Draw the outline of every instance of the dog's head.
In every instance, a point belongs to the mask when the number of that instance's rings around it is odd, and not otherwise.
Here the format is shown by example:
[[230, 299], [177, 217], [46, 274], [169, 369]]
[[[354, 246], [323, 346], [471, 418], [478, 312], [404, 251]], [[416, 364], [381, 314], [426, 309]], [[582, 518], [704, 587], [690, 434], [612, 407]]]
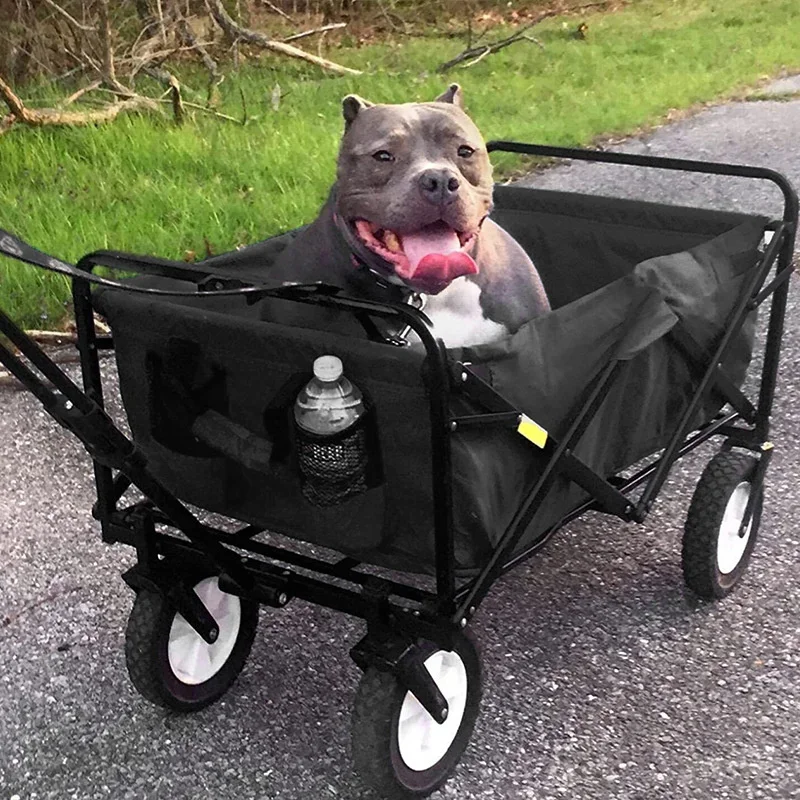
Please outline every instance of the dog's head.
[[374, 105], [352, 94], [343, 100], [343, 111], [346, 125], [338, 160], [336, 211], [341, 221], [378, 258], [385, 273], [396, 276], [410, 288], [432, 294], [438, 293], [457, 277], [477, 272], [477, 266], [470, 253], [484, 219], [491, 210], [493, 186], [489, 158], [479, 130], [463, 110], [461, 88], [455, 84], [433, 102], [392, 105]]

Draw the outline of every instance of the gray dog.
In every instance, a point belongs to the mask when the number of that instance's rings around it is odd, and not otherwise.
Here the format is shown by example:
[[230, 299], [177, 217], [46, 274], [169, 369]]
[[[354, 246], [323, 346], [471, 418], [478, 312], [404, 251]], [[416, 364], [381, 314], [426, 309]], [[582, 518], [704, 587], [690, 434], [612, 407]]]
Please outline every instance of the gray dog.
[[[300, 234], [276, 262], [272, 274], [282, 280], [297, 282], [322, 281], [343, 287], [350, 293], [378, 299], [419, 301], [434, 325], [435, 333], [450, 347], [482, 344], [515, 332], [525, 322], [550, 309], [537, 269], [520, 246], [488, 217], [492, 207], [492, 170], [484, 143], [476, 126], [463, 110], [461, 88], [455, 84], [433, 102], [376, 106], [352, 94], [343, 100], [346, 127], [339, 151], [337, 181], [318, 218]], [[270, 318], [277, 316], [270, 309], [265, 315]]]

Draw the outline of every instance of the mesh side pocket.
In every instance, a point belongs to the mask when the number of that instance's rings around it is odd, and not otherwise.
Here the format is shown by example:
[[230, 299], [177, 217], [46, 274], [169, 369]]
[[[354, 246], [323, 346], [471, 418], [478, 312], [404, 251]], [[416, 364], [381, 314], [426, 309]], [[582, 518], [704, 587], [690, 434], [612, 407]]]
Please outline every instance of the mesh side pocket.
[[367, 491], [382, 480], [379, 456], [375, 448], [374, 436], [369, 435], [374, 422], [372, 409], [368, 408], [367, 412], [351, 426], [337, 434], [326, 436], [305, 431], [295, 423], [294, 428], [295, 451], [301, 478], [301, 490], [306, 500], [317, 506], [330, 506], [338, 504], [353, 496]]

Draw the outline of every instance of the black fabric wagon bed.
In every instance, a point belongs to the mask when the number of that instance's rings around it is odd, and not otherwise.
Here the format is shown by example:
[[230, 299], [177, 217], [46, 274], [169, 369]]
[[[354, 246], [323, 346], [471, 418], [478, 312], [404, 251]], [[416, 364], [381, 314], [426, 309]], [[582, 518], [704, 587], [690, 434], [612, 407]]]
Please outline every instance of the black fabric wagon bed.
[[[113, 331], [121, 391], [133, 435], [155, 476], [181, 500], [296, 538], [333, 548], [365, 562], [412, 572], [435, 572], [430, 424], [424, 353], [322, 331], [284, 326], [258, 320], [258, 310], [240, 299], [159, 297], [102, 289], [96, 292], [95, 307], [107, 316]], [[561, 435], [592, 380], [613, 357], [626, 361], [611, 391], [583, 437], [575, 454], [600, 475], [611, 476], [665, 446], [699, 381], [679, 345], [681, 331], [709, 352], [722, 334], [746, 278], [755, 267], [767, 218], [514, 187], [497, 187], [493, 217], [527, 249], [540, 271], [555, 309], [500, 343], [452, 352], [454, 359], [472, 363], [496, 390], [554, 436]], [[290, 408], [317, 355], [338, 354], [348, 375], [373, 402], [383, 478], [362, 495], [325, 509], [304, 500], [291, 452]], [[468, 576], [481, 568], [547, 461], [542, 451], [511, 429], [475, 427], [452, 437], [454, 532], [457, 573]], [[196, 441], [189, 429], [202, 408], [215, 410], [258, 437], [274, 442], [270, 466], [255, 468]], [[584, 491], [560, 476], [515, 548], [519, 552], [586, 499]], [[263, 280], [288, 234], [215, 259], [214, 272]], [[734, 384], [741, 385], [751, 356], [754, 324], [752, 313], [721, 367]], [[695, 427], [713, 418], [725, 401], [711, 393], [698, 413]], [[183, 389], [193, 398], [188, 406], [182, 399]], [[461, 413], [466, 400], [456, 398]]]

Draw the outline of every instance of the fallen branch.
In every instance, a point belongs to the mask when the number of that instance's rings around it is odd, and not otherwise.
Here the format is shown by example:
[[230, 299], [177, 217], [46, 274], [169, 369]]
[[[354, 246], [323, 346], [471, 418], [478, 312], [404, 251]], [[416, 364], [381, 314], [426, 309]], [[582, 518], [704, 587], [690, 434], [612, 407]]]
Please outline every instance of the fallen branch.
[[26, 335], [39, 344], [51, 346], [57, 346], [71, 344], [76, 344], [78, 340], [76, 333], [68, 331], [39, 330], [32, 329], [25, 331]]
[[52, 125], [61, 126], [81, 126], [106, 123], [115, 119], [121, 112], [145, 108], [154, 109], [158, 108], [151, 99], [139, 96], [131, 97], [98, 110], [81, 112], [52, 109], [28, 109], [6, 82], [0, 77], [0, 94], [9, 108], [13, 121], [9, 122], [7, 116], [0, 125], [0, 130], [6, 130], [15, 122], [20, 122], [33, 127], [40, 127]]
[[332, 30], [340, 29], [346, 27], [347, 23], [343, 22], [334, 23], [317, 28], [305, 31], [283, 38], [281, 41], [285, 43], [293, 41], [320, 33], [326, 33]]
[[[195, 109], [227, 121], [233, 122], [240, 125], [242, 124], [242, 120], [236, 118], [226, 114], [218, 112], [212, 108], [191, 102], [183, 101], [182, 104], [184, 108]], [[157, 102], [165, 104], [172, 104], [172, 99], [159, 99]]]
[[20, 122], [36, 127], [52, 125], [69, 126], [83, 126], [101, 124], [111, 122], [122, 112], [144, 109], [155, 110], [154, 100], [138, 96], [129, 98], [96, 111], [76, 112], [66, 112], [53, 109], [25, 109], [24, 115], [19, 118]]
[[507, 47], [524, 38], [527, 31], [548, 18], [556, 16], [564, 12], [549, 10], [540, 13], [535, 19], [510, 36], [498, 41], [468, 48], [452, 59], [442, 64], [437, 68], [437, 72], [442, 73], [449, 70], [465, 61], [471, 62], [465, 66], [471, 66], [489, 55]]
[[221, 0], [206, 0], [206, 4], [215, 22], [232, 42], [242, 41], [252, 44], [292, 57], [307, 61], [337, 74], [360, 75], [361, 71], [349, 68], [315, 55], [289, 44], [274, 40], [265, 35], [238, 25], [228, 14], [222, 4]]
[[0, 93], [8, 106], [12, 116], [16, 119], [22, 119], [26, 111], [25, 107], [20, 98], [16, 95], [8, 84], [0, 76]]
[[476, 64], [482, 60], [492, 52], [492, 48], [487, 45], [480, 49], [479, 50], [479, 55], [470, 61], [464, 64], [462, 68], [467, 68]]
[[[58, 331], [27, 329], [24, 333], [38, 344], [48, 348], [48, 356], [57, 364], [75, 363], [80, 361], [81, 356], [76, 346], [78, 342], [78, 336], [74, 330]], [[13, 374], [4, 370], [0, 370], [0, 389], [8, 387], [18, 390], [28, 390]], [[94, 319], [94, 326], [96, 335], [104, 337], [110, 336], [111, 328], [95, 314]], [[107, 358], [114, 353], [110, 350], [103, 350], [97, 353], [99, 358]], [[3, 624], [0, 620], [0, 628]], [[15, 348], [13, 352], [18, 353]]]
[[62, 102], [62, 105], [70, 105], [76, 101], [85, 94], [99, 88], [102, 84], [102, 80], [96, 80], [96, 81], [76, 91]]
[[546, 19], [556, 16], [577, 12], [596, 7], [605, 7], [607, 2], [603, 2], [594, 2], [566, 9], [557, 10], [555, 9], [542, 12], [534, 19], [522, 27], [512, 35], [494, 42], [475, 46], [470, 46], [452, 59], [440, 65], [436, 71], [440, 73], [446, 72], [461, 63], [467, 61], [466, 68], [479, 62], [489, 55], [499, 51], [521, 40], [530, 40], [543, 49], [544, 45], [540, 41], [528, 36], [526, 32]]
[[[477, 57], [463, 65], [461, 68], [464, 69], [468, 68], [476, 64], [496, 50], [489, 45], [487, 45], [482, 48], [473, 48], [476, 50], [483, 50]], [[519, 39], [529, 41], [537, 45], [542, 49], [545, 49], [544, 43], [534, 37], [522, 34]], [[513, 44], [518, 39], [515, 38], [503, 46], [508, 46], [508, 44]]]
[[[57, 364], [61, 365], [79, 363], [82, 358], [73, 343], [68, 343], [73, 346], [52, 345], [46, 344], [49, 358]], [[20, 380], [10, 373], [4, 370], [0, 370], [0, 391], [6, 389], [18, 391], [28, 391], [28, 389]], [[113, 355], [113, 351], [102, 351], [97, 354], [101, 360]]]
[[545, 45], [538, 39], [532, 36], [523, 36], [524, 39], [533, 43], [540, 47], [540, 49], [545, 49]]

